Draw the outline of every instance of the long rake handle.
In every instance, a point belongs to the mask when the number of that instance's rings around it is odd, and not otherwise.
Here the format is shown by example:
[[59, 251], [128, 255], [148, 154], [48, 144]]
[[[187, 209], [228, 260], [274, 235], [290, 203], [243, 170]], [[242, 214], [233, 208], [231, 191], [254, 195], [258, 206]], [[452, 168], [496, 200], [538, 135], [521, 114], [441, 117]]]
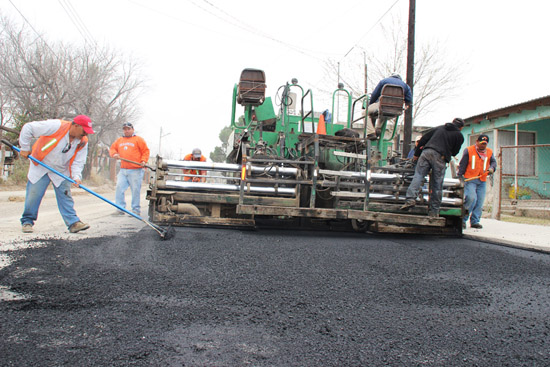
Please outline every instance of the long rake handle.
[[[119, 159], [126, 162], [141, 166], [141, 164], [137, 162], [127, 159], [121, 157], [117, 158]], [[156, 169], [148, 165], [145, 165], [142, 167], [146, 168], [151, 169], [149, 170], [155, 171]]]

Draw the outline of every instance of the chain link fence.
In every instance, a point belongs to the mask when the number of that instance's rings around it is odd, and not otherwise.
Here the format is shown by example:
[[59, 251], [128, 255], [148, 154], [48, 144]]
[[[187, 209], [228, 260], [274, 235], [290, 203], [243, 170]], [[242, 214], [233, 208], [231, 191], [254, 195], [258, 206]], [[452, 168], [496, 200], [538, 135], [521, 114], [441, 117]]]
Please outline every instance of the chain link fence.
[[506, 216], [510, 216], [534, 218], [550, 221], [550, 144], [542, 145], [500, 146], [497, 157], [498, 165], [497, 173], [489, 181], [486, 204], [492, 218], [500, 220]]

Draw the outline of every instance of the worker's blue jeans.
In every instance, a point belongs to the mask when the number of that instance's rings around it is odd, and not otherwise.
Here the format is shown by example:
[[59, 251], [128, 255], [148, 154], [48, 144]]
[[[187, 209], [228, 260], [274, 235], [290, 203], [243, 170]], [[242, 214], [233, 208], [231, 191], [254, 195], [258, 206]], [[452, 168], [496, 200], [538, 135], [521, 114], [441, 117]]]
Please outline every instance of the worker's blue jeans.
[[140, 202], [140, 198], [141, 184], [143, 179], [144, 171], [143, 169], [120, 169], [117, 178], [117, 183], [115, 195], [115, 200], [116, 204], [124, 208], [126, 207], [125, 192], [130, 186], [132, 196], [131, 205], [131, 211], [137, 215], [141, 215]]
[[481, 181], [480, 179], [476, 179], [466, 182], [465, 181], [464, 194], [464, 207], [468, 212], [463, 219], [465, 224], [468, 220], [468, 216], [471, 224], [476, 224], [480, 222], [486, 191], [486, 181]]
[[411, 183], [407, 190], [406, 197], [407, 200], [415, 200], [417, 197], [424, 183], [424, 179], [431, 170], [433, 181], [431, 184], [432, 191], [430, 197], [429, 208], [429, 212], [434, 214], [439, 213], [442, 199], [442, 191], [446, 168], [446, 162], [440, 153], [432, 149], [424, 149], [418, 160], [412, 182]]
[[[27, 183], [24, 210], [21, 220], [21, 224], [29, 224], [34, 225], [34, 222], [37, 220], [39, 207], [47, 188], [51, 181], [47, 174], [33, 184], [29, 180]], [[80, 221], [74, 208], [74, 201], [71, 194], [71, 183], [65, 179], [58, 188], [53, 185], [60, 214], [68, 228], [73, 224]]]

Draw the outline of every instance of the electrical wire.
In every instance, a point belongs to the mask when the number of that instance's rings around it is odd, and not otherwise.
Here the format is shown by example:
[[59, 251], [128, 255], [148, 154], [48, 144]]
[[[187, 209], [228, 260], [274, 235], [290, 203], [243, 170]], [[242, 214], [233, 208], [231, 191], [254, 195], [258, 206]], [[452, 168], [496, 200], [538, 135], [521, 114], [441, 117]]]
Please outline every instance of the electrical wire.
[[236, 20], [236, 22], [231, 21], [203, 7], [197, 3], [193, 0], [186, 0], [198, 8], [211, 15], [227, 23], [243, 30], [253, 35], [262, 37], [286, 47], [296, 52], [320, 61], [323, 61], [323, 59], [316, 56], [311, 53], [315, 53], [320, 54], [321, 52], [310, 50], [308, 50], [303, 47], [294, 45], [283, 41], [272, 36], [245, 23], [208, 1], [204, 0], [203, 1], [210, 6], [226, 15], [232, 19]]
[[97, 43], [95, 41], [93, 36], [76, 10], [72, 5], [71, 0], [58, 0], [59, 3], [69, 18], [69, 19], [73, 24], [84, 39], [86, 43], [89, 43], [97, 47]]
[[[310, 53], [331, 55], [335, 55], [337, 54], [322, 52], [324, 51], [318, 51], [307, 49], [301, 46], [294, 45], [287, 42], [282, 41], [259, 29], [242, 21], [242, 20], [232, 15], [218, 6], [207, 0], [201, 0], [221, 13], [234, 20], [239, 24], [246, 28], [245, 30], [254, 34], [255, 35], [259, 35], [270, 40], [291, 48], [296, 51], [300, 52], [304, 50], [310, 52]], [[313, 57], [312, 55], [305, 55]], [[210, 14], [217, 16], [211, 13]]]
[[366, 33], [361, 36], [361, 37], [350, 49], [343, 57], [342, 59], [346, 58], [353, 49], [370, 33], [381, 21], [391, 10], [400, 0], [396, 0], [386, 11]]
[[50, 50], [57, 60], [60, 60], [56, 53], [54, 51], [42, 36], [32, 25], [23, 14], [11, 0], [8, 0], [11, 4], [21, 16], [23, 19], [30, 27], [35, 33], [44, 43], [49, 50]]

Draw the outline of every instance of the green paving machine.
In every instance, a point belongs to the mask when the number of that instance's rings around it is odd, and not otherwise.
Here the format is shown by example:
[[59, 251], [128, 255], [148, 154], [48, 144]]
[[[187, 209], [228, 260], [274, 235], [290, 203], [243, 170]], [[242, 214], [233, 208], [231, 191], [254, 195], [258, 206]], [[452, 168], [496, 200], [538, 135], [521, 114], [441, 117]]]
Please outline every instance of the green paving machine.
[[[305, 90], [295, 79], [282, 85], [277, 92], [277, 113], [272, 99], [266, 96], [266, 76], [261, 69], [245, 69], [234, 88], [227, 161], [223, 163], [170, 160], [157, 157], [156, 168], [147, 193], [150, 221], [161, 225], [250, 227], [271, 226], [352, 230], [362, 232], [393, 232], [447, 234], [462, 234], [463, 186], [459, 179], [445, 179], [440, 217], [429, 218], [427, 205], [431, 191], [428, 177], [415, 207], [405, 212], [399, 209], [405, 200], [405, 193], [414, 173], [414, 167], [408, 159], [402, 159], [397, 149], [399, 119], [403, 112], [404, 101], [402, 87], [387, 84], [382, 91], [378, 116], [383, 129], [377, 140], [368, 140], [364, 110], [368, 103], [368, 95], [354, 96], [340, 84], [332, 95], [332, 109], [321, 113], [314, 110], [312, 89]], [[336, 108], [342, 105], [338, 98], [344, 99], [345, 121], [332, 121]], [[238, 105], [245, 109], [237, 117]]]

